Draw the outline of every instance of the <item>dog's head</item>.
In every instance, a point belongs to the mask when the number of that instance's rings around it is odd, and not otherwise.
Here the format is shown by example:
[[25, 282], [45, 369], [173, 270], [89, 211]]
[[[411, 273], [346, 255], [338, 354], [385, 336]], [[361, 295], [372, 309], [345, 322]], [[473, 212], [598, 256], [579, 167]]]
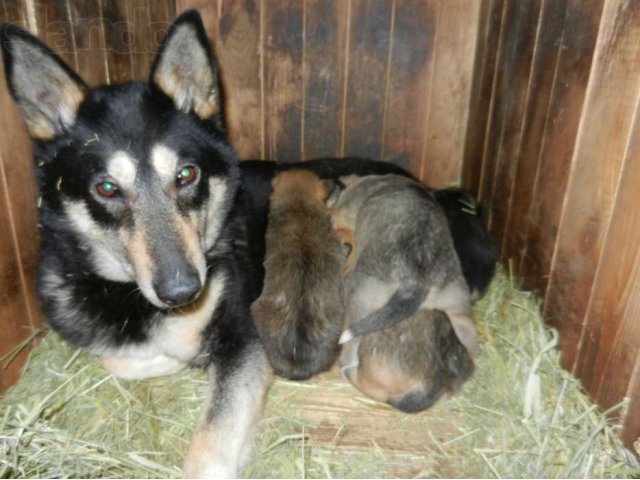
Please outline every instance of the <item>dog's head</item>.
[[192, 10], [180, 16], [169, 28], [146, 82], [132, 82], [117, 86], [89, 87], [50, 50], [31, 35], [11, 25], [3, 25], [0, 32], [7, 84], [32, 136], [42, 205], [41, 221], [44, 227], [72, 233], [90, 258], [90, 268], [103, 278], [123, 282], [136, 282], [147, 299], [160, 308], [174, 307], [193, 301], [202, 290], [206, 276], [205, 253], [214, 246], [229, 210], [238, 183], [239, 166], [223, 132], [220, 89], [216, 68], [199, 15]]

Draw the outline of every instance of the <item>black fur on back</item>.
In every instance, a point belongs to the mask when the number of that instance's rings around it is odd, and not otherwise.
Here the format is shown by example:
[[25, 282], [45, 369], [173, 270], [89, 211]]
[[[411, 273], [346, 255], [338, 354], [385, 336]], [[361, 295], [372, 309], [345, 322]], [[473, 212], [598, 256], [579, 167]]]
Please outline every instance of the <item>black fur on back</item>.
[[445, 212], [450, 230], [454, 241], [454, 245], [460, 261], [464, 276], [472, 292], [476, 291], [480, 297], [485, 293], [495, 273], [496, 263], [498, 259], [498, 254], [495, 242], [486, 227], [487, 222], [485, 210], [468, 191], [456, 188], [450, 188], [435, 191], [435, 197]]

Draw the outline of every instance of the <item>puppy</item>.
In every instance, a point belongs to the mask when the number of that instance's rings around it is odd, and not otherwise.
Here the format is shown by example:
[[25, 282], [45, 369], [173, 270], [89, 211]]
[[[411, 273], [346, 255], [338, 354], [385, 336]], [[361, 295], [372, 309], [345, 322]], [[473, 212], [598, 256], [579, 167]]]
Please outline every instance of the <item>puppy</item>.
[[[452, 394], [470, 377], [474, 369], [474, 364], [468, 352], [458, 339], [446, 315], [439, 310], [420, 310], [410, 318], [387, 329], [354, 339], [343, 346], [339, 361], [344, 367], [341, 372], [354, 386], [373, 399], [387, 403], [404, 412], [409, 413], [419, 412], [430, 407], [445, 393]], [[356, 301], [350, 305], [351, 314], [357, 314], [364, 305]]]
[[265, 279], [263, 291], [251, 308], [254, 321], [272, 366], [278, 375], [295, 380], [307, 379], [313, 375], [330, 367], [338, 354], [338, 339], [343, 328], [344, 304], [341, 289], [341, 270], [347, 254], [333, 230], [328, 210], [325, 204], [326, 191], [325, 184], [310, 171], [296, 170], [278, 174], [274, 180], [266, 239]]
[[339, 180], [347, 187], [331, 195], [332, 220], [335, 230], [350, 230], [354, 231], [353, 265], [346, 277], [344, 290], [347, 298], [368, 296], [368, 305], [382, 302], [378, 307], [367, 312], [365, 316], [349, 319], [353, 322], [340, 338], [340, 343], [345, 343], [356, 337], [384, 329], [412, 316], [420, 309], [437, 309], [446, 313], [460, 341], [473, 354], [476, 349], [476, 331], [471, 308], [471, 296], [457, 257], [445, 215], [431, 192], [412, 179], [394, 175], [372, 176], [363, 177], [344, 177]]
[[470, 193], [458, 188], [450, 188], [435, 191], [435, 197], [445, 213], [464, 276], [469, 286], [474, 300], [482, 297], [495, 273], [495, 267], [498, 257], [497, 248], [493, 239], [486, 229], [486, 217], [484, 209], [476, 201]]

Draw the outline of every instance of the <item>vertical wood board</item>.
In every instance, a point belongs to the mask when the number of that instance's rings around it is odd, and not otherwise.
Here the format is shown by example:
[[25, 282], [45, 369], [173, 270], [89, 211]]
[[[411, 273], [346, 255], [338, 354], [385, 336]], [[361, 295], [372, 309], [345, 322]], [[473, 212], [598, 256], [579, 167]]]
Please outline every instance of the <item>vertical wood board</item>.
[[605, 234], [609, 224], [612, 206], [620, 175], [621, 166], [627, 147], [640, 83], [640, 10], [624, 0], [608, 0], [606, 4], [587, 95], [586, 104], [579, 130], [559, 230], [544, 311], [548, 318], [554, 318], [561, 332], [560, 347], [563, 353], [563, 364], [569, 368], [573, 366], [583, 320], [590, 295], [598, 259], [601, 253]]

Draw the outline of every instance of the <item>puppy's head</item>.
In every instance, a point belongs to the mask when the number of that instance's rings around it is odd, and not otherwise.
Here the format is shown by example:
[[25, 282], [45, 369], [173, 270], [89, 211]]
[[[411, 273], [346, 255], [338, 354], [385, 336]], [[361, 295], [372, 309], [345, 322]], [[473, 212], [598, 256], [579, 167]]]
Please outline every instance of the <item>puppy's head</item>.
[[317, 176], [311, 172], [304, 170], [289, 170], [281, 173], [276, 176], [272, 182], [273, 194], [274, 201], [280, 198], [295, 196], [300, 196], [318, 202], [324, 202], [327, 194], [325, 183]]
[[435, 191], [435, 197], [445, 214], [465, 279], [475, 300], [483, 296], [495, 273], [495, 266], [499, 256], [496, 243], [487, 228], [487, 220], [485, 210], [469, 192], [455, 188], [449, 188]]
[[168, 29], [147, 81], [91, 88], [57, 56], [30, 34], [10, 25], [0, 27], [0, 37], [8, 86], [33, 139], [39, 186], [42, 199], [41, 220], [43, 227], [73, 235], [88, 258], [87, 268], [105, 279], [122, 282], [136, 282], [147, 299], [160, 308], [174, 307], [190, 302], [198, 296], [204, 286], [206, 274], [206, 254], [215, 244], [223, 222], [228, 213], [239, 178], [238, 163], [223, 133], [220, 89], [215, 63], [211, 55], [201, 20], [196, 12], [191, 11], [179, 16]]

